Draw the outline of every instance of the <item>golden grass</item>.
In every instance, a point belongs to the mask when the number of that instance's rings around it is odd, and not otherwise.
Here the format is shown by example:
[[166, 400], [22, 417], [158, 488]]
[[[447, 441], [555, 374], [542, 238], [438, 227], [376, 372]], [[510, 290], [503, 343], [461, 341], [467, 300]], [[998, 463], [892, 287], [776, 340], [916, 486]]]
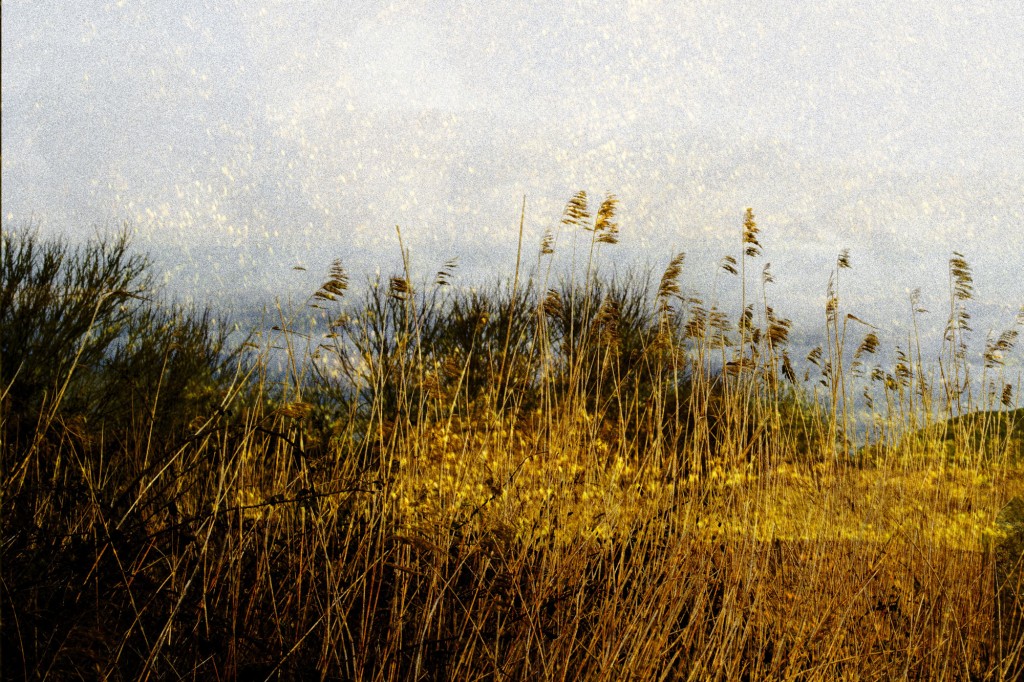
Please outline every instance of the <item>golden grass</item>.
[[[604, 249], [617, 242], [616, 199], [609, 194], [593, 219], [582, 192], [566, 208], [563, 223], [589, 241], [586, 286], [566, 290], [516, 274], [509, 292], [429, 308], [403, 251], [403, 272], [371, 292], [362, 309], [343, 309], [350, 279], [338, 261], [311, 300], [330, 324], [314, 357], [302, 353], [286, 315], [254, 364], [225, 390], [219, 411], [196, 420], [184, 444], [125, 484], [75, 437], [41, 441], [39, 462], [3, 472], [5, 485], [36, 493], [4, 498], [18, 512], [30, 501], [39, 531], [4, 525], [4, 677], [257, 679], [719, 680], [1014, 679], [1024, 664], [1020, 634], [997, 631], [999, 600], [992, 549], [1008, 532], [995, 521], [1006, 502], [1024, 493], [1024, 473], [1012, 413], [970, 397], [963, 312], [971, 293], [969, 267], [959, 254], [951, 260], [950, 324], [938, 382], [917, 354], [904, 354], [894, 368], [868, 364], [880, 347], [874, 330], [856, 344], [846, 337], [860, 321], [842, 307], [839, 271], [850, 270], [849, 254], [841, 253], [828, 289], [826, 341], [811, 356], [821, 375], [800, 385], [785, 348], [790, 325], [767, 305], [768, 269], [763, 267], [760, 292], [747, 291], [746, 270], [762, 254], [752, 210], [744, 216], [740, 257], [723, 260], [723, 273], [743, 277], [741, 315], [733, 325], [717, 301], [685, 296], [678, 283], [683, 256], [672, 259], [652, 296], [618, 296], [590, 277]], [[986, 381], [1000, 374], [1016, 338], [1006, 334], [986, 353]], [[278, 385], [267, 378], [271, 344], [287, 347], [286, 377]], [[859, 418], [872, 423], [873, 442], [861, 448], [848, 436]], [[451, 285], [454, 259], [434, 279], [436, 293]], [[546, 234], [538, 258], [552, 258], [558, 240]], [[86, 494], [68, 503], [62, 485]], [[1012, 408], [1013, 389], [996, 392]]]

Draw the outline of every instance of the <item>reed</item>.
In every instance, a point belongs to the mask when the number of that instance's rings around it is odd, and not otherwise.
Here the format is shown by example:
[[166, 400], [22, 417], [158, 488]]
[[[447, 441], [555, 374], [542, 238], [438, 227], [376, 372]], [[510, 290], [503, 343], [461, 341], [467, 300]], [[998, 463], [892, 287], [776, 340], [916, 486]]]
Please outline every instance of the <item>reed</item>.
[[[976, 363], [970, 349], [971, 268], [959, 253], [949, 259], [949, 321], [942, 353], [930, 364], [917, 337], [893, 349], [841, 299], [840, 277], [857, 276], [848, 252], [841, 253], [828, 281], [822, 343], [809, 353], [803, 378], [791, 359], [790, 322], [771, 305], [769, 264], [760, 266], [760, 292], [751, 274], [764, 254], [752, 209], [738, 226], [741, 253], [721, 260], [723, 274], [742, 278], [738, 302], [683, 289], [684, 253], [676, 254], [661, 273], [602, 275], [602, 254], [621, 238], [617, 199], [609, 194], [593, 216], [581, 191], [537, 247], [536, 266], [522, 244], [509, 281], [472, 288], [460, 285], [456, 258], [435, 269], [413, 262], [402, 246], [402, 271], [355, 286], [342, 261], [335, 262], [301, 309], [286, 310], [231, 349], [214, 314], [165, 305], [124, 238], [74, 251], [65, 245], [4, 233], [0, 285], [2, 662], [3, 678], [201, 679], [1016, 679], [1024, 665], [1021, 638], [1006, 633], [1007, 589], [996, 579], [994, 550], [1006, 534], [996, 515], [1024, 486], [1019, 378], [1011, 375], [1022, 316], [986, 340]], [[553, 281], [552, 261], [582, 238], [587, 254], [578, 271]], [[916, 293], [909, 308], [913, 329], [922, 310]]]

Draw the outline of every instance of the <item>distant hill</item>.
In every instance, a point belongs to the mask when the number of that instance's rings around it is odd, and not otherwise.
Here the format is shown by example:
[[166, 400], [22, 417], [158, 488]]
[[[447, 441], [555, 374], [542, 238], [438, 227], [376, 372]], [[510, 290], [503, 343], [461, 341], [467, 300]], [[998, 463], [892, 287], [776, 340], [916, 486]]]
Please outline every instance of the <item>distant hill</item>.
[[1024, 408], [1010, 411], [990, 411], [974, 412], [949, 419], [945, 424], [934, 427], [937, 436], [951, 446], [958, 444], [966, 444], [971, 450], [982, 451], [989, 455], [1001, 455], [1005, 453], [1009, 462], [1024, 463]]
[[[1024, 408], [1013, 410], [997, 410], [973, 412], [948, 419], [918, 430], [905, 437], [897, 448], [908, 451], [935, 452], [937, 446], [945, 453], [947, 460], [952, 461], [965, 457], [973, 458], [981, 454], [987, 461], [997, 461], [1004, 458], [1007, 463], [1024, 464]], [[882, 449], [874, 444], [865, 449], [869, 456], [881, 454]]]

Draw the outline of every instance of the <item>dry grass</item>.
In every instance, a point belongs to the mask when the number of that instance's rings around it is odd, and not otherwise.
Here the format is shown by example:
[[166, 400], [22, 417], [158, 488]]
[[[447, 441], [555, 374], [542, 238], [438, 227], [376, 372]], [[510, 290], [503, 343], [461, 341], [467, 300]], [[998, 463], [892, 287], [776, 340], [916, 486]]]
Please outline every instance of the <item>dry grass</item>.
[[[1009, 499], [1024, 492], [1020, 452], [1021, 413], [994, 409], [1015, 407], [1005, 367], [1017, 336], [1004, 334], [986, 348], [980, 386], [999, 385], [995, 401], [972, 398], [965, 309], [971, 295], [969, 266], [958, 254], [950, 262], [950, 324], [937, 371], [908, 351], [891, 367], [871, 363], [880, 342], [870, 329], [859, 343], [848, 340], [861, 321], [843, 309], [839, 274], [849, 277], [849, 255], [841, 254], [828, 289], [826, 339], [809, 360], [819, 374], [799, 383], [786, 349], [790, 324], [768, 306], [766, 266], [757, 292], [745, 282], [762, 250], [752, 211], [744, 216], [740, 257], [723, 260], [723, 276], [743, 277], [738, 318], [730, 322], [722, 302], [685, 294], [678, 283], [684, 258], [674, 258], [651, 292], [640, 279], [615, 284], [591, 275], [619, 236], [612, 195], [592, 218], [582, 192], [567, 205], [561, 234], [546, 234], [535, 273], [486, 293], [453, 293], [454, 259], [421, 288], [403, 251], [403, 271], [347, 307], [349, 276], [335, 262], [323, 287], [310, 298], [320, 325], [305, 330], [282, 314], [275, 333], [220, 388], [218, 406], [194, 419], [173, 447], [110, 455], [113, 437], [56, 410], [25, 465], [5, 447], [3, 478], [3, 671], [5, 679], [464, 679], [653, 680], [1014, 679], [1024, 664], [1020, 633], [998, 637], [992, 548], [1004, 535], [995, 518]], [[549, 263], [564, 239], [579, 236], [588, 254], [584, 283], [551, 283]], [[269, 372], [273, 344], [286, 349], [283, 380]], [[867, 423], [871, 445], [854, 444], [856, 423]], [[131, 476], [111, 471], [112, 461], [134, 463]]]

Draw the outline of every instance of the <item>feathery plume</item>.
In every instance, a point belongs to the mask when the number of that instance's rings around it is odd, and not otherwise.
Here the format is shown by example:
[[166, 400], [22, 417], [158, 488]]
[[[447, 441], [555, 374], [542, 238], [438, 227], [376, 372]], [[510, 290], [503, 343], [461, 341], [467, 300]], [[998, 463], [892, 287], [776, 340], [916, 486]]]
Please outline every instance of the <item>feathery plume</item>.
[[615, 244], [618, 242], [618, 224], [613, 221], [619, 199], [609, 192], [600, 206], [597, 215], [593, 228], [597, 236], [596, 241], [600, 243]]
[[406, 300], [412, 295], [413, 291], [411, 284], [404, 277], [398, 276], [393, 276], [390, 278], [389, 291], [389, 295], [400, 300]]
[[879, 342], [877, 335], [873, 332], [869, 332], [855, 351], [854, 356], [855, 360], [865, 354], [874, 354], [878, 348]]
[[549, 289], [542, 304], [542, 309], [545, 315], [557, 319], [561, 319], [564, 312], [564, 305], [563, 300], [559, 292], [554, 289]]
[[784, 351], [782, 355], [782, 375], [791, 383], [796, 385], [797, 379], [796, 374], [787, 352]]
[[678, 297], [680, 294], [680, 288], [678, 280], [682, 270], [682, 266], [685, 259], [685, 252], [679, 252], [673, 257], [663, 273], [657, 293], [657, 298], [660, 304], [659, 306], [662, 311], [667, 310], [669, 305], [668, 300], [673, 297]]
[[324, 301], [334, 301], [343, 296], [348, 287], [349, 281], [349, 277], [342, 265], [340, 259], [333, 260], [328, 272], [328, 278], [314, 294], [313, 298]]
[[588, 199], [586, 191], [580, 190], [566, 204], [561, 222], [567, 226], [584, 227], [591, 216], [588, 209]]
[[949, 261], [949, 268], [950, 276], [953, 281], [954, 293], [955, 300], [965, 301], [973, 298], [973, 280], [970, 268], [963, 254], [955, 251]]
[[850, 256], [849, 249], [845, 247], [840, 253], [837, 258], [837, 268], [842, 269], [849, 269], [852, 267], [850, 261]]
[[759, 230], [754, 219], [753, 209], [748, 207], [746, 210], [743, 227], [744, 228], [742, 241], [744, 245], [744, 254], [749, 257], [758, 257], [761, 253], [761, 246], [757, 238]]
[[540, 254], [543, 255], [550, 255], [554, 253], [554, 235], [550, 228], [545, 231], [543, 238], [542, 236]]
[[458, 263], [458, 257], [453, 257], [448, 260], [437, 273], [435, 279], [435, 284], [438, 286], [448, 286], [453, 272], [457, 267]]

